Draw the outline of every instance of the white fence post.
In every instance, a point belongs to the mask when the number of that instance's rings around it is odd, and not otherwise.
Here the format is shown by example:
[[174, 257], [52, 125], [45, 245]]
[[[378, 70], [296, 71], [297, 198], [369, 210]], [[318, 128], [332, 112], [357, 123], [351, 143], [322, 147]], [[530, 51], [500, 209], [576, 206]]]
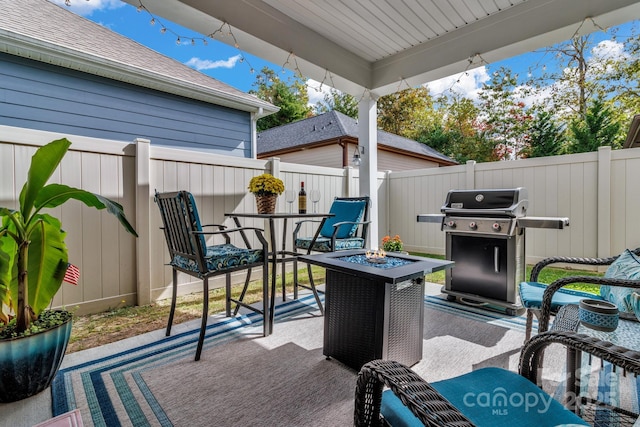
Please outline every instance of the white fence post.
[[137, 181], [135, 202], [136, 206], [136, 230], [138, 234], [136, 241], [137, 299], [137, 305], [145, 305], [151, 303], [151, 280], [150, 276], [151, 268], [150, 222], [150, 207], [152, 196], [150, 190], [150, 140], [139, 138], [134, 139], [136, 146], [136, 181]]
[[611, 154], [612, 151], [610, 146], [603, 146], [598, 148], [597, 169], [598, 169], [597, 184], [597, 257], [607, 257], [611, 256], [611, 232], [612, 234], [611, 225]]
[[465, 172], [466, 174], [465, 179], [466, 189], [475, 189], [475, 169], [476, 161], [472, 160], [468, 160], [466, 163], [466, 168]]

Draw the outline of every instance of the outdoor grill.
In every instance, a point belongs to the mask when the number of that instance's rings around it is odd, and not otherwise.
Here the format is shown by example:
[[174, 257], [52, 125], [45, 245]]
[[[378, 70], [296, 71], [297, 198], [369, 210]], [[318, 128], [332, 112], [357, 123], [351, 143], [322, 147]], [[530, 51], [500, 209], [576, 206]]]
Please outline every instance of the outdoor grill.
[[464, 303], [476, 305], [487, 305], [504, 309], [508, 315], [515, 315], [522, 306], [519, 300], [517, 288], [518, 283], [525, 280], [525, 229], [533, 228], [561, 229], [569, 225], [569, 218], [535, 217], [526, 216], [529, 203], [526, 188], [508, 189], [450, 190], [439, 214], [421, 214], [417, 216], [417, 222], [436, 222], [441, 224], [441, 228], [446, 234], [446, 258], [455, 262], [455, 266], [446, 272], [446, 279], [443, 291], [449, 300], [459, 300]]

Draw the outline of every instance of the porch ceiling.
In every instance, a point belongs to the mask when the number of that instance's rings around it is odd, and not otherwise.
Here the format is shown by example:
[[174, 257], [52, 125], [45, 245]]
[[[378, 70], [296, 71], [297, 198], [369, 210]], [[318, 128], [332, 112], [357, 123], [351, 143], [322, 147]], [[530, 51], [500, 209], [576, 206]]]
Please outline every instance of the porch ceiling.
[[[565, 40], [577, 33], [584, 34], [622, 23], [640, 15], [640, 2], [631, 0], [330, 0], [315, 2], [304, 0], [144, 0], [143, 4], [153, 13], [204, 34], [211, 34], [224, 23], [229, 24], [241, 50], [291, 69], [297, 68], [306, 76], [357, 96], [367, 89], [375, 96], [391, 93], [399, 89], [424, 83], [478, 66], [500, 60]], [[232, 45], [235, 40], [228, 36], [216, 39]], [[139, 0], [124, 0], [137, 6]]]

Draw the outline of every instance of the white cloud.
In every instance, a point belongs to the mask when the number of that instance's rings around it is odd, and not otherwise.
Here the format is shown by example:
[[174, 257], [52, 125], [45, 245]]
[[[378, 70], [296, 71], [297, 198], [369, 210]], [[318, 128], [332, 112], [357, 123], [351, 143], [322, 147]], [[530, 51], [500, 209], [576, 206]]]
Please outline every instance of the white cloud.
[[127, 4], [120, 0], [70, 0], [70, 6], [66, 6], [65, 0], [50, 0], [51, 2], [66, 8], [79, 15], [88, 16], [97, 10], [116, 9], [126, 5]]
[[425, 84], [429, 88], [430, 94], [434, 97], [438, 97], [442, 95], [447, 96], [454, 94], [476, 101], [478, 93], [483, 83], [490, 79], [485, 65], [468, 71], [443, 78]]
[[309, 99], [308, 106], [315, 106], [315, 104], [324, 100], [324, 95], [330, 93], [331, 87], [327, 85], [311, 79], [306, 81], [307, 88], [307, 92]]
[[239, 54], [228, 58], [229, 59], [224, 60], [216, 60], [214, 61], [201, 59], [196, 57], [191, 58], [189, 61], [185, 62], [185, 65], [192, 67], [199, 71], [212, 69], [223, 68], [233, 68], [238, 62], [241, 58], [243, 56]]
[[592, 50], [592, 55], [596, 58], [604, 60], [609, 59], [614, 60], [618, 60], [623, 59], [628, 57], [628, 54], [624, 52], [624, 44], [617, 42], [613, 40], [603, 40], [596, 45]]

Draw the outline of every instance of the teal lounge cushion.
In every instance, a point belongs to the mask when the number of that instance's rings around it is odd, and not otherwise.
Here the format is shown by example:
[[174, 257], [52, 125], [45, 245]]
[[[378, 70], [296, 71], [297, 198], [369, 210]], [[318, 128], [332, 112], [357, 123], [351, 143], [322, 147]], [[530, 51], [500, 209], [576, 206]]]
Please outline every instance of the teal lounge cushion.
[[[537, 282], [521, 282], [519, 285], [519, 292], [521, 301], [524, 307], [530, 309], [541, 309], [543, 294], [547, 286]], [[562, 288], [555, 292], [552, 298], [551, 310], [556, 313], [562, 306], [570, 304], [579, 304], [580, 300], [585, 299], [603, 299], [599, 296], [591, 293]]]
[[[477, 426], [498, 427], [529, 427], [557, 426], [564, 424], [589, 425], [583, 420], [568, 410], [537, 386], [518, 374], [499, 368], [482, 368], [455, 378], [430, 384], [471, 421]], [[418, 420], [390, 390], [383, 392], [381, 412], [391, 426], [423, 426]]]
[[[335, 200], [330, 209], [330, 213], [334, 213], [333, 217], [327, 218], [320, 232], [320, 235], [326, 237], [332, 237], [334, 230], [334, 224], [341, 222], [360, 222], [363, 216], [366, 204], [366, 201], [362, 200]], [[358, 224], [346, 224], [339, 227], [336, 238], [341, 239], [352, 237], [357, 230]]]
[[[634, 280], [640, 280], [640, 259], [633, 253], [627, 249], [611, 264], [605, 273], [604, 278]], [[633, 313], [633, 302], [630, 295], [635, 291], [639, 291], [637, 289], [622, 287], [604, 285], [600, 287], [600, 294], [602, 298], [616, 305], [620, 312]]]

